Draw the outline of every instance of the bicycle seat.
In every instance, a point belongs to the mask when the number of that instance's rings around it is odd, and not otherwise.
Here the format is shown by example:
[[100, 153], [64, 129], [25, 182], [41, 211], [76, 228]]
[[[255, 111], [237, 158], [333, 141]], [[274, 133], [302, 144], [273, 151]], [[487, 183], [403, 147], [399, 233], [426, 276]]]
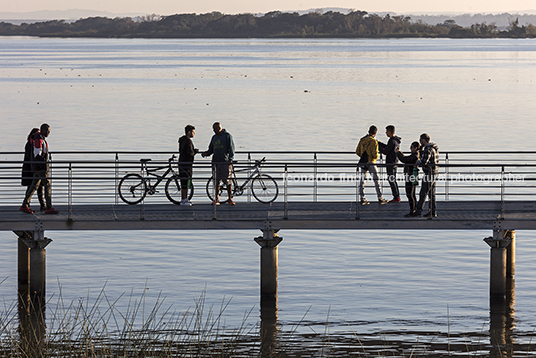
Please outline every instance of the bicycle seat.
[[152, 160], [150, 159], [146, 159], [148, 158], [144, 159], [140, 159], [140, 162], [145, 163], [149, 162], [150, 161]]

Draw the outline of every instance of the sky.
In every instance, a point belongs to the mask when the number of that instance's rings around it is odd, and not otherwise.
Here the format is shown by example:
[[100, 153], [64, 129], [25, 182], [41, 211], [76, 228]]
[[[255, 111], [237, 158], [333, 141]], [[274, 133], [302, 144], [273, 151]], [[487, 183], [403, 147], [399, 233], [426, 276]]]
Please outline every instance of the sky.
[[306, 10], [314, 8], [326, 8], [333, 7], [348, 8], [370, 12], [423, 13], [479, 13], [522, 12], [528, 10], [536, 10], [536, 2], [532, 0], [453, 0], [447, 1], [419, 0], [288, 0], [162, 0], [47, 0], [0, 0], [0, 12], [27, 12], [47, 10], [54, 11], [76, 9], [87, 9], [110, 12], [116, 14], [150, 14], [167, 15], [179, 13], [203, 13], [217, 11], [228, 14], [245, 13], [263, 13], [276, 10], [284, 11], [295, 10]]

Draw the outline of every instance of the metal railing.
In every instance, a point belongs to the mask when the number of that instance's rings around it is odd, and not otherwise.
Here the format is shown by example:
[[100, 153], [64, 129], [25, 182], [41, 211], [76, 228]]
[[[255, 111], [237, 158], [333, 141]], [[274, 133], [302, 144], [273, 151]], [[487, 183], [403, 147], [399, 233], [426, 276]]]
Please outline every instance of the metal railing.
[[[279, 185], [279, 195], [275, 203], [284, 203], [285, 209], [293, 202], [300, 201], [316, 202], [335, 201], [355, 203], [359, 202], [359, 173], [356, 155], [352, 152], [316, 151], [296, 151], [290, 152], [272, 151], [237, 152], [235, 168], [244, 170], [243, 175], [248, 175], [254, 161], [266, 156], [266, 162], [262, 167], [264, 172], [273, 177]], [[503, 213], [505, 200], [536, 201], [536, 152], [529, 151], [523, 152], [482, 151], [478, 152], [451, 151], [440, 153], [440, 169], [437, 185], [437, 201], [495, 200], [501, 202]], [[140, 172], [140, 158], [151, 158], [150, 166], [165, 166], [171, 152], [145, 152], [123, 151], [95, 152], [85, 151], [81, 152], [52, 152], [51, 173], [53, 205], [67, 205], [71, 215], [73, 206], [91, 204], [104, 204], [125, 205], [118, 196], [117, 187], [121, 178], [128, 173]], [[23, 152], [0, 152], [0, 202], [1, 206], [21, 204], [26, 188], [20, 185]], [[195, 158], [193, 179], [194, 191], [193, 201], [197, 203], [210, 203], [206, 191], [207, 182], [212, 175], [210, 159]], [[140, 211], [145, 204], [169, 203], [164, 193], [164, 183], [160, 183], [160, 192], [147, 196], [141, 204]], [[377, 163], [385, 197], [389, 200], [391, 193], [387, 180], [384, 160], [380, 158]], [[404, 190], [403, 166], [399, 165], [397, 176], [401, 197], [405, 199]], [[370, 176], [364, 190], [369, 197], [376, 197]], [[235, 198], [237, 202], [252, 202], [251, 193], [248, 188], [242, 197]], [[359, 205], [356, 205], [356, 216], [359, 216]], [[36, 193], [32, 201], [37, 202]]]

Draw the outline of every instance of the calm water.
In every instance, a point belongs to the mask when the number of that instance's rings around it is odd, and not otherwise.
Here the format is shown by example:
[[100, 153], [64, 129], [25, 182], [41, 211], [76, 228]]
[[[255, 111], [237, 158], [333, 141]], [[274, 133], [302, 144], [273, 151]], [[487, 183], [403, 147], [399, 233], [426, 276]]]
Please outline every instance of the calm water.
[[[21, 151], [29, 129], [46, 121], [53, 127], [49, 142], [52, 150], [108, 150], [173, 151], [186, 123], [197, 126], [195, 144], [204, 149], [211, 136], [211, 124], [218, 119], [234, 136], [240, 150], [352, 150], [371, 123], [381, 128], [394, 123], [405, 147], [426, 130], [442, 150], [531, 150], [536, 129], [534, 91], [536, 80], [536, 42], [527, 40], [119, 40], [0, 38], [0, 98], [3, 132], [0, 136], [0, 151]], [[303, 332], [323, 331], [322, 323], [330, 321], [332, 330], [370, 336], [387, 330], [414, 342], [423, 334], [480, 333], [489, 330], [488, 278], [489, 249], [482, 239], [492, 231], [461, 232], [457, 231], [284, 231], [279, 251], [279, 322], [289, 326], [304, 318], [312, 326], [300, 328]], [[239, 325], [245, 312], [253, 308], [251, 325], [258, 321], [259, 247], [252, 241], [261, 231], [135, 232], [46, 232], [54, 241], [48, 248], [47, 289], [53, 303], [60, 290], [65, 300], [97, 296], [105, 282], [107, 295], [114, 298], [133, 289], [135, 294], [146, 290], [153, 299], [160, 291], [179, 312], [191, 306], [197, 293], [206, 290], [209, 303], [218, 306], [223, 299], [233, 299], [224, 316], [229, 327]], [[516, 332], [524, 336], [517, 339], [528, 342], [536, 320], [535, 232], [517, 232], [516, 305]], [[16, 241], [13, 233], [0, 232], [0, 281], [0, 294], [7, 303], [16, 297]]]

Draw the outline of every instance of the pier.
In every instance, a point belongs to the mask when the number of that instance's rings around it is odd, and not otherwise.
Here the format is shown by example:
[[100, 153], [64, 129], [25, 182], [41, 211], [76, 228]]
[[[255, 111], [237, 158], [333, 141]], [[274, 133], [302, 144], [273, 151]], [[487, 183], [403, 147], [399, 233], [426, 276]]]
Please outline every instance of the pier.
[[[373, 200], [369, 205], [360, 206], [357, 194], [356, 168], [349, 160], [320, 161], [316, 152], [312, 160], [268, 161], [262, 171], [273, 176], [279, 185], [279, 197], [272, 203], [258, 203], [248, 190], [236, 199], [237, 206], [224, 205], [213, 206], [205, 194], [205, 185], [210, 175], [210, 166], [206, 163], [194, 168], [195, 205], [188, 207], [175, 205], [167, 201], [161, 191], [147, 197], [137, 205], [126, 205], [117, 196], [117, 183], [124, 174], [138, 170], [139, 160], [119, 160], [117, 153], [114, 160], [66, 160], [53, 162], [52, 182], [54, 207], [60, 212], [57, 216], [42, 213], [26, 214], [18, 211], [17, 199], [22, 200], [23, 192], [17, 184], [17, 172], [20, 162], [6, 162], [0, 182], [3, 188], [2, 205], [0, 212], [0, 231], [14, 231], [18, 246], [18, 276], [21, 312], [28, 312], [29, 307], [44, 308], [46, 280], [46, 247], [54, 240], [45, 236], [47, 231], [69, 230], [73, 232], [85, 230], [260, 230], [259, 235], [251, 238], [260, 246], [260, 285], [261, 307], [276, 312], [278, 263], [278, 249], [282, 244], [285, 230], [426, 230], [433, 239], [433, 230], [489, 230], [489, 237], [474, 238], [485, 241], [490, 251], [490, 303], [500, 311], [508, 305], [514, 285], [516, 232], [524, 230], [536, 230], [536, 192], [533, 185], [535, 163], [469, 163], [452, 161], [447, 154], [442, 164], [440, 176], [446, 179], [438, 183], [438, 218], [405, 218], [408, 208], [406, 202], [381, 205]], [[485, 185], [474, 177], [474, 173], [497, 177]], [[251, 168], [252, 152], [243, 161], [244, 173]], [[464, 175], [470, 179], [461, 183], [453, 179], [458, 175]], [[509, 176], [523, 176], [523, 181], [509, 181]], [[388, 186], [384, 185], [384, 196], [390, 197]], [[367, 188], [373, 198], [372, 185], [369, 180]], [[349, 155], [338, 153], [339, 158]]]

